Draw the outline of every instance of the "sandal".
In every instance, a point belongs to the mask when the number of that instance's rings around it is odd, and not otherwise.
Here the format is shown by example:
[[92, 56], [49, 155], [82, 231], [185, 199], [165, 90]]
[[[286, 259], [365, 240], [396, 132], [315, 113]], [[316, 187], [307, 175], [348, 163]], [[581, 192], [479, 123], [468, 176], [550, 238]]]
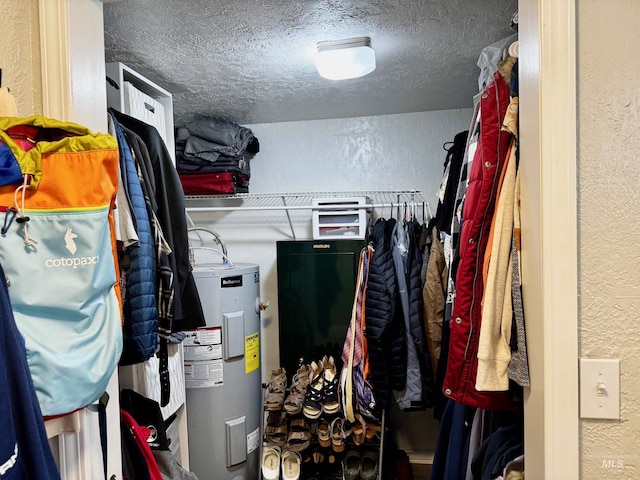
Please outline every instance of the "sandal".
[[315, 448], [312, 454], [313, 462], [315, 465], [320, 464], [324, 462], [324, 460], [325, 456], [323, 451], [319, 448]]
[[310, 380], [311, 367], [307, 364], [300, 366], [300, 367], [292, 379], [290, 390], [284, 402], [284, 409], [287, 414], [292, 415], [299, 414], [302, 410], [306, 393]]
[[263, 480], [278, 480], [279, 476], [281, 456], [281, 449], [277, 446], [274, 447], [268, 446], [263, 448], [261, 470]]
[[338, 417], [331, 422], [330, 429], [331, 440], [332, 448], [335, 452], [339, 453], [345, 450], [345, 441], [346, 437], [344, 429], [344, 418]]
[[331, 440], [330, 429], [329, 424], [326, 419], [320, 418], [316, 428], [316, 434], [318, 439], [318, 443], [323, 447], [327, 447], [331, 446]]
[[307, 448], [310, 444], [311, 435], [308, 423], [304, 418], [295, 418], [290, 421], [289, 432], [287, 438], [287, 448], [292, 451], [297, 452], [301, 451]]
[[267, 424], [265, 428], [265, 436], [268, 444], [278, 446], [283, 446], [287, 440], [287, 428], [285, 416], [283, 412], [275, 411], [274, 412], [270, 412], [267, 418]]
[[351, 429], [353, 441], [356, 446], [361, 446], [365, 442], [365, 438], [367, 433], [367, 425], [362, 416], [358, 412], [355, 416], [357, 422], [351, 423]]
[[314, 361], [311, 364], [311, 379], [306, 391], [306, 395], [303, 405], [303, 412], [306, 417], [313, 420], [319, 418], [322, 413], [322, 407], [323, 373], [324, 368], [321, 360], [317, 365]]
[[340, 411], [340, 404], [338, 394], [338, 385], [339, 379], [337, 375], [335, 364], [333, 357], [328, 358], [325, 356], [323, 360], [324, 369], [323, 378], [322, 401], [322, 407], [324, 412], [329, 415], [335, 414]]
[[286, 372], [284, 368], [281, 367], [272, 371], [270, 380], [267, 386], [267, 390], [265, 395], [264, 410], [273, 411], [282, 410], [287, 382]]
[[380, 425], [374, 424], [369, 424], [368, 423], [365, 437], [367, 442], [371, 442], [375, 440], [376, 438], [379, 442], [380, 439], [382, 428]]
[[282, 474], [281, 478], [284, 480], [299, 480], [301, 472], [301, 466], [302, 460], [300, 454], [290, 449], [286, 450], [282, 453], [282, 459], [281, 468]]

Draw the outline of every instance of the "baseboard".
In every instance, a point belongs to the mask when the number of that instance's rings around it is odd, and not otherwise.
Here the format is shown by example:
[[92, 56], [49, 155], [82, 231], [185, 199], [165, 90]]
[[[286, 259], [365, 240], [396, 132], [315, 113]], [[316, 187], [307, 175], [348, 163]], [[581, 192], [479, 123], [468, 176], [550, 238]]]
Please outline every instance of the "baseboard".
[[429, 480], [435, 452], [426, 450], [421, 450], [419, 451], [408, 451], [407, 453], [409, 457], [413, 473], [414, 480]]

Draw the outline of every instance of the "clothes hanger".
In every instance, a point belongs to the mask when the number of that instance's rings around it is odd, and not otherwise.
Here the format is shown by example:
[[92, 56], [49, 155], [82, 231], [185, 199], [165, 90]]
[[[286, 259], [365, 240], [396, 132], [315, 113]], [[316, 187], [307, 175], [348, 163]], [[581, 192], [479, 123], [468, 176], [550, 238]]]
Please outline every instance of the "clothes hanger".
[[[448, 149], [454, 145], [454, 142], [452, 141], [447, 141], [449, 142], [444, 142], [442, 146], [443, 150], [447, 151], [447, 152], [450, 150]], [[450, 145], [450, 146], [449, 148], [448, 145]]]

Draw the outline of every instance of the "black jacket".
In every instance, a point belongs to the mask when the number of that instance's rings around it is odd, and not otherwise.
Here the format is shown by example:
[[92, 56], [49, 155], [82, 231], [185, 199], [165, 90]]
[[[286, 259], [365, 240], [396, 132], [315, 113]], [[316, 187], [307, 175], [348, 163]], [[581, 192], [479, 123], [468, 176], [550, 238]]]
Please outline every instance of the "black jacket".
[[443, 199], [438, 203], [436, 217], [438, 230], [451, 234], [451, 225], [455, 207], [456, 195], [463, 161], [465, 153], [468, 131], [464, 131], [455, 135], [453, 144], [447, 151], [445, 162], [445, 171], [449, 163], [449, 171]]
[[403, 317], [399, 302], [399, 295], [394, 263], [391, 250], [391, 240], [396, 220], [380, 220], [372, 227], [370, 242], [375, 250], [370, 264], [365, 305], [366, 332], [372, 383], [377, 402], [383, 409], [391, 406], [391, 390], [403, 390], [406, 380], [406, 343]]
[[156, 188], [157, 216], [166, 240], [172, 251], [168, 258], [174, 275], [175, 292], [172, 331], [177, 331], [194, 329], [205, 325], [204, 315], [192, 273], [192, 268], [189, 258], [189, 249], [184, 194], [177, 172], [165, 144], [156, 128], [130, 116], [113, 109], [109, 109], [119, 123], [139, 135], [147, 146], [152, 165]]
[[411, 329], [411, 335], [417, 351], [422, 381], [422, 398], [424, 407], [433, 407], [434, 374], [426, 342], [426, 338], [424, 330], [424, 318], [422, 288], [423, 284], [421, 277], [422, 259], [422, 254], [419, 247], [419, 241], [421, 233], [421, 227], [417, 221], [413, 220], [408, 223], [409, 249], [407, 261], [407, 282], [409, 297], [409, 313]]

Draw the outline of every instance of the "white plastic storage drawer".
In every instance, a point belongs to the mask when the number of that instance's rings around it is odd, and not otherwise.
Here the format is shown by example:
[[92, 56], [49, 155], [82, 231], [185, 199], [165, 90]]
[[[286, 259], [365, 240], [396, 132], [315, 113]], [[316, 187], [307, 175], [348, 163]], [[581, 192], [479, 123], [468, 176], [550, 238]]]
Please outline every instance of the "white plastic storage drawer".
[[369, 213], [367, 205], [368, 201], [367, 197], [349, 197], [347, 198], [325, 198], [313, 199], [312, 204], [312, 216], [313, 240], [332, 239], [365, 239], [368, 217]]

